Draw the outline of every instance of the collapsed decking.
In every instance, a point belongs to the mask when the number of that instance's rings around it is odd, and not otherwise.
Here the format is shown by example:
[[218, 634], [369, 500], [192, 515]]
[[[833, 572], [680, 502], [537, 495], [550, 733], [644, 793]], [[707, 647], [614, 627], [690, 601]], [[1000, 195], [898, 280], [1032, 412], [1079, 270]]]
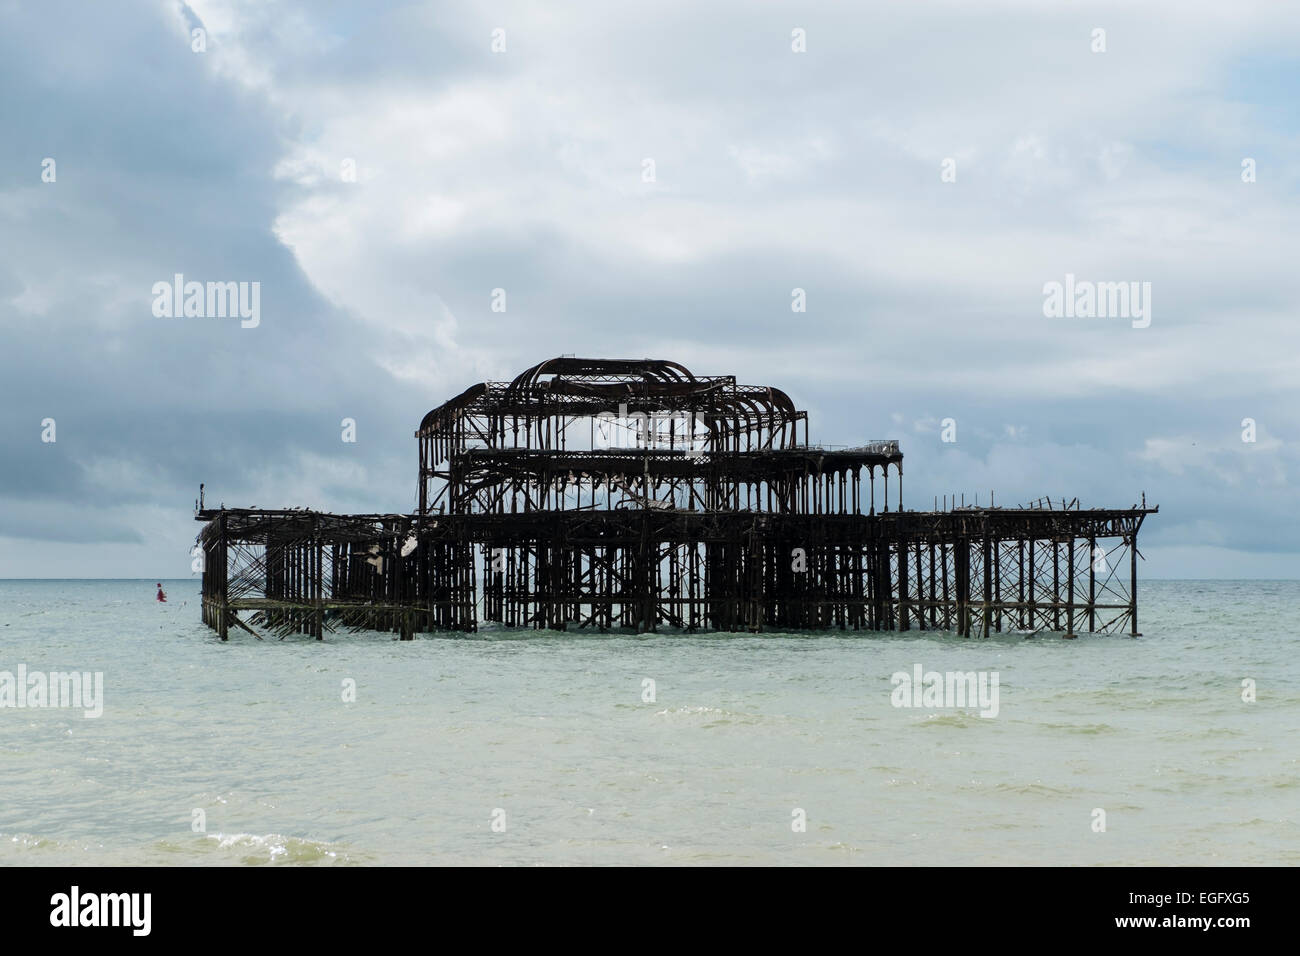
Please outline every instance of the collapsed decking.
[[425, 416], [419, 429], [419, 505], [415, 514], [334, 515], [304, 510], [205, 509], [200, 502], [204, 621], [226, 639], [230, 627], [323, 637], [326, 630], [388, 629], [408, 639], [418, 630], [474, 631], [480, 619], [516, 627], [654, 630], [945, 629], [970, 637], [1004, 630], [1061, 633], [1137, 630], [1137, 532], [1154, 508], [1090, 509], [1042, 500], [1026, 508], [956, 507], [924, 512], [902, 510], [902, 455], [897, 440], [875, 441], [854, 449], [809, 445], [806, 415], [776, 388], [739, 385], [732, 376], [697, 377], [675, 362], [558, 358], [531, 368], [511, 382], [478, 384]]

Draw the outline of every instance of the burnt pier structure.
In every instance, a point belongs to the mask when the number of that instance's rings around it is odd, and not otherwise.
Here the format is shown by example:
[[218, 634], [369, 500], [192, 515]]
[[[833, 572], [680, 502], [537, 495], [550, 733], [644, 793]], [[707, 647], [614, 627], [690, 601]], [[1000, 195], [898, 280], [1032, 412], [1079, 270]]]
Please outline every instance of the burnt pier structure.
[[648, 631], [941, 630], [976, 638], [998, 633], [1138, 633], [1136, 537], [1144, 519], [1158, 508], [1084, 509], [1076, 501], [1042, 499], [1024, 507], [956, 506], [917, 512], [903, 506], [903, 455], [897, 440], [877, 440], [850, 449], [810, 444], [807, 416], [778, 388], [738, 384], [733, 376], [697, 376], [673, 361], [562, 358], [540, 363], [509, 382], [480, 383], [428, 413], [419, 426], [418, 510], [409, 514], [338, 515], [302, 510], [199, 509], [203, 620], [225, 639], [232, 627], [260, 636], [385, 629], [408, 639], [419, 631], [476, 631], [481, 622], [524, 628]]

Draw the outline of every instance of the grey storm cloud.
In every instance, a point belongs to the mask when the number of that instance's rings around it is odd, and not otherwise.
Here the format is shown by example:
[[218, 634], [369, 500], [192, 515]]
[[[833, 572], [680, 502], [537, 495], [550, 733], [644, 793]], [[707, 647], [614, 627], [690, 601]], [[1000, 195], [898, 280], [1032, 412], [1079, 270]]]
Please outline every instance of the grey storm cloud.
[[[194, 2], [0, 7], [0, 331], [0, 575], [186, 574], [198, 482], [225, 504], [395, 511], [412, 506], [416, 424], [426, 410], [483, 378], [502, 378], [556, 353], [665, 358], [782, 387], [813, 414], [813, 439], [836, 444], [894, 436], [904, 441], [906, 502], [927, 508], [935, 495], [996, 491], [998, 504], [1077, 494], [1085, 504], [1128, 506], [1144, 492], [1163, 509], [1144, 531], [1149, 572], [1170, 577], [1241, 565], [1300, 575], [1300, 554], [1280, 514], [1295, 514], [1297, 344], [1295, 50], [1300, 14], [1272, 3], [1051, 6], [1019, 0], [871, 5], [657, 4], [653, 11], [611, 5]], [[1042, 286], [1070, 274], [1094, 280], [1152, 283], [1153, 324], [1045, 318]], [[260, 282], [262, 322], [153, 316], [151, 287], [180, 273], [188, 280]], [[358, 421], [356, 445], [339, 441], [342, 418]], [[959, 441], [942, 443], [938, 422], [955, 418]], [[1241, 442], [1243, 418], [1258, 421], [1258, 442]], [[1090, 51], [1092, 29], [1107, 29], [1107, 52]], [[1243, 158], [1257, 161], [1258, 182], [1241, 182]], [[806, 30], [807, 53], [791, 51], [791, 29]], [[490, 311], [494, 288], [508, 291], [507, 312]], [[191, 30], [206, 30], [207, 52], [191, 52]], [[44, 419], [57, 421], [57, 443], [40, 441]], [[43, 158], [56, 160], [57, 181], [41, 182]], [[806, 292], [807, 312], [790, 311], [794, 288]], [[500, 28], [508, 50], [493, 54], [489, 37]]]

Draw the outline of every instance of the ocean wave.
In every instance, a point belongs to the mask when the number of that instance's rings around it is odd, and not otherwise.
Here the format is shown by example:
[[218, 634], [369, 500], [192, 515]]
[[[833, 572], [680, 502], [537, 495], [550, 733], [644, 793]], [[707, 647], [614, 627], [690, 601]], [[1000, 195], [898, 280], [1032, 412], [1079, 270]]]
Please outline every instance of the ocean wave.
[[704, 727], [722, 726], [732, 724], [748, 725], [761, 723], [765, 719], [762, 715], [730, 711], [720, 708], [705, 706], [684, 706], [656, 711], [654, 716], [661, 718], [705, 718]]
[[1038, 782], [1018, 784], [1006, 783], [996, 785], [990, 788], [992, 792], [1005, 793], [1012, 793], [1021, 795], [1058, 797], [1071, 795], [1075, 790], [1067, 787], [1054, 787]]
[[283, 864], [296, 865], [308, 865], [313, 864], [336, 865], [358, 864], [362, 861], [336, 844], [275, 834], [258, 835], [245, 833], [225, 834], [209, 834], [206, 839], [211, 842], [206, 852], [238, 856], [238, 862], [247, 865]]
[[1076, 734], [1091, 735], [1113, 733], [1119, 732], [1119, 728], [1104, 723], [1086, 724], [1043, 723], [1039, 725], [1042, 729]]

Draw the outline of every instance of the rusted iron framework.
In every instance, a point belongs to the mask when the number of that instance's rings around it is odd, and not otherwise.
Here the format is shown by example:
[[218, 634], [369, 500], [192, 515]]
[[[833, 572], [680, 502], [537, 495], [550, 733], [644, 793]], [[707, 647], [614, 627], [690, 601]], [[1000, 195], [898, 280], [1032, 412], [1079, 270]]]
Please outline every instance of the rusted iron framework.
[[512, 627], [625, 630], [947, 630], [969, 637], [1004, 632], [1137, 632], [1137, 533], [1152, 508], [1088, 509], [1044, 499], [1023, 508], [958, 507], [922, 512], [902, 508], [902, 454], [897, 441], [881, 440], [846, 449], [810, 445], [806, 417], [779, 388], [739, 385], [733, 376], [698, 377], [676, 362], [563, 358], [540, 363], [507, 383], [481, 383], [427, 414], [420, 424], [418, 510], [413, 514], [340, 516], [302, 510], [198, 509], [204, 558], [203, 617], [225, 639], [232, 625], [259, 636], [380, 628], [408, 638], [421, 631], [474, 631], [481, 621]]

